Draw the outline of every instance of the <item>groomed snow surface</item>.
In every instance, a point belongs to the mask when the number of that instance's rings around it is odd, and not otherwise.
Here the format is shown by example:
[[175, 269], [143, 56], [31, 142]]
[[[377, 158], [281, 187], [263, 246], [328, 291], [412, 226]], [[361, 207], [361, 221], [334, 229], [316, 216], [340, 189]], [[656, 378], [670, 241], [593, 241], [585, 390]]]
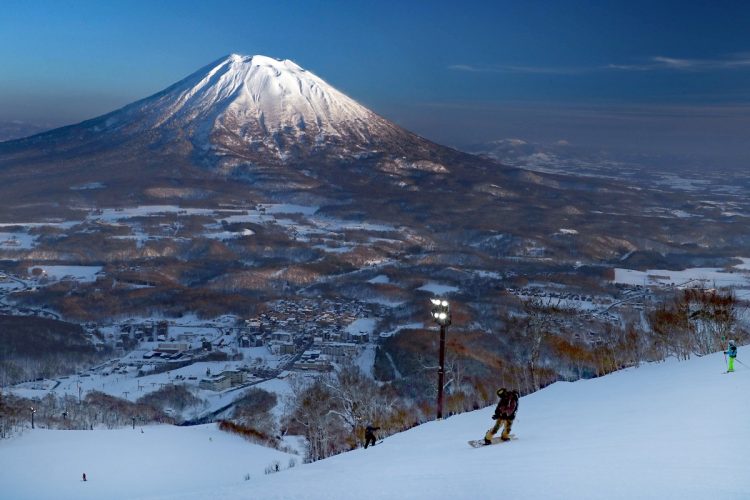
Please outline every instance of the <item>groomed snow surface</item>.
[[[513, 431], [519, 440], [475, 450], [466, 441], [480, 437], [491, 424], [492, 407], [436, 421], [387, 438], [373, 449], [360, 449], [308, 465], [302, 465], [267, 476], [261, 470], [276, 458], [285, 469], [290, 456], [248, 444], [237, 438], [217, 432], [212, 425], [190, 428], [154, 427], [108, 431], [32, 431], [0, 444], [0, 481], [3, 498], [53, 498], [330, 499], [584, 499], [750, 499], [750, 369], [738, 363], [736, 373], [724, 374], [724, 356], [720, 353], [685, 361], [670, 361], [629, 369], [594, 380], [555, 384], [522, 399]], [[82, 471], [87, 473], [89, 482], [80, 481]]]

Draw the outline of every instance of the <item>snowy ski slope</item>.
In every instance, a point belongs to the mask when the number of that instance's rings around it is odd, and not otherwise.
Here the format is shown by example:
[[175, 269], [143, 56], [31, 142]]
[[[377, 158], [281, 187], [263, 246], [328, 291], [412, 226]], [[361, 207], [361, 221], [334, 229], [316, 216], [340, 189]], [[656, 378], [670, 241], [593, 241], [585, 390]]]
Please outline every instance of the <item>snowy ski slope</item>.
[[[566, 499], [750, 499], [750, 370], [741, 364], [734, 374], [725, 374], [722, 353], [680, 362], [673, 360], [630, 369], [593, 380], [555, 384], [522, 399], [514, 431], [520, 440], [480, 449], [469, 448], [467, 440], [480, 437], [491, 424], [492, 407], [430, 423], [387, 438], [382, 444], [266, 476], [256, 471], [277, 452], [248, 445], [240, 451], [234, 437], [226, 436], [208, 443], [208, 428], [182, 429], [150, 427], [130, 441], [121, 438], [128, 430], [88, 432], [84, 441], [73, 432], [37, 430], [0, 445], [0, 480], [4, 498], [58, 498], [327, 499]], [[160, 435], [161, 452], [143, 448], [142, 436]], [[236, 467], [230, 472], [217, 472], [225, 462]], [[203, 432], [199, 445], [190, 444], [194, 434]], [[79, 474], [88, 471], [90, 480], [82, 484]], [[248, 482], [237, 476], [242, 471], [252, 474]], [[125, 459], [138, 461], [138, 465], [124, 466]], [[285, 470], [288, 455], [279, 454]], [[743, 360], [745, 348], [740, 348], [738, 359]], [[169, 462], [168, 472], [160, 463]]]

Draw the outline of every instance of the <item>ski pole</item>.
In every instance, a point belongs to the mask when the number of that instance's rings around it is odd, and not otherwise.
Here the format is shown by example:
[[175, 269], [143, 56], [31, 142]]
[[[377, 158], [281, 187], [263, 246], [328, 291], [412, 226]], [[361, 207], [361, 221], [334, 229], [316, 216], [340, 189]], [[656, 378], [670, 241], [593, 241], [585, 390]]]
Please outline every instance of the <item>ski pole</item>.
[[742, 365], [746, 367], [750, 368], [750, 367], [739, 360], [740, 359], [735, 358], [735, 362], [736, 361]]

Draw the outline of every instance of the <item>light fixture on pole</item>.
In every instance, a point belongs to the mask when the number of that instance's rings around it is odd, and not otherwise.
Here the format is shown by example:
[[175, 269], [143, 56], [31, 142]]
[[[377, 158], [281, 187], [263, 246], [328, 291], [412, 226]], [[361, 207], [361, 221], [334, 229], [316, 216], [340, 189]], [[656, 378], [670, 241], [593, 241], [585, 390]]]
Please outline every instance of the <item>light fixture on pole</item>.
[[36, 413], [36, 409], [34, 407], [30, 407], [29, 409], [31, 414], [31, 426], [33, 430], [35, 428], [34, 421], [34, 414]]
[[449, 304], [447, 300], [438, 298], [431, 298], [432, 308], [432, 315], [433, 319], [440, 327], [440, 343], [439, 360], [438, 383], [437, 416], [438, 420], [442, 419], [443, 409], [443, 397], [445, 353], [445, 330], [447, 326], [451, 324], [451, 316]]

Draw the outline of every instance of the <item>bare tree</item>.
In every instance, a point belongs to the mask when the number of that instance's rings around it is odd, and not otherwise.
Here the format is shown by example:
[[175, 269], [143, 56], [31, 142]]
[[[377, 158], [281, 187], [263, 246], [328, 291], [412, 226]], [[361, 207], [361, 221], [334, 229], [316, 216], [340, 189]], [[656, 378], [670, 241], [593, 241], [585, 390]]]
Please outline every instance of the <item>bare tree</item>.
[[307, 439], [307, 453], [306, 460], [310, 462], [322, 459], [341, 451], [341, 437], [344, 431], [341, 427], [341, 419], [334, 413], [340, 409], [333, 405], [337, 404], [328, 384], [319, 377], [310, 382], [297, 378], [291, 382], [292, 392], [287, 401], [287, 418], [289, 426], [294, 431], [300, 432]]
[[523, 357], [528, 369], [532, 392], [540, 389], [539, 366], [543, 346], [552, 334], [563, 327], [563, 319], [570, 316], [570, 311], [562, 307], [560, 299], [553, 299], [543, 300], [536, 298], [523, 301], [523, 310], [524, 316], [518, 320], [515, 326], [519, 329], [516, 336], [520, 341], [519, 349], [515, 352]]
[[649, 316], [649, 321], [656, 336], [655, 340], [663, 346], [664, 351], [663, 355], [675, 355], [684, 359], [693, 354], [703, 355], [717, 350], [735, 331], [737, 320], [737, 302], [732, 292], [712, 289], [691, 288], [680, 291], [670, 302], [660, 304]]
[[330, 411], [341, 419], [351, 432], [347, 440], [352, 449], [364, 439], [364, 430], [367, 425], [377, 422], [387, 433], [386, 425], [394, 411], [399, 399], [387, 386], [381, 387], [373, 380], [362, 372], [356, 365], [348, 364], [342, 367], [334, 378], [324, 379], [325, 383], [333, 396], [335, 402]]

